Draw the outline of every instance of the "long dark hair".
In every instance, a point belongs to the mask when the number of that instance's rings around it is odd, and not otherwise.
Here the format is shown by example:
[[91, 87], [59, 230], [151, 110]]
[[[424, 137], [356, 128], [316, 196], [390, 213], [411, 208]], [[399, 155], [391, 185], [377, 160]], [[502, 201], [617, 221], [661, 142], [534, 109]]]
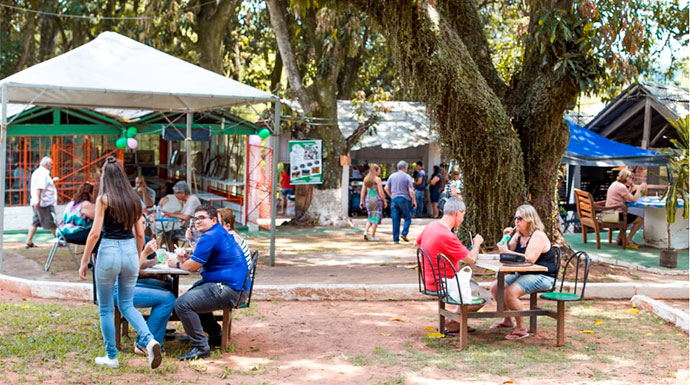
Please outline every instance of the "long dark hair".
[[380, 173], [380, 168], [377, 164], [373, 163], [369, 165], [369, 171], [363, 181], [363, 183], [364, 187], [369, 188], [373, 188], [373, 187], [376, 183], [376, 179]]
[[123, 224], [123, 228], [128, 229], [132, 228], [136, 222], [142, 215], [142, 208], [140, 200], [134, 192], [121, 165], [114, 156], [109, 156], [104, 165], [101, 180], [100, 191], [99, 195], [107, 195], [108, 209], [115, 222]]
[[75, 205], [80, 203], [84, 201], [88, 201], [94, 204], [94, 198], [93, 194], [94, 190], [94, 186], [88, 182], [84, 182], [78, 189], [72, 199]]

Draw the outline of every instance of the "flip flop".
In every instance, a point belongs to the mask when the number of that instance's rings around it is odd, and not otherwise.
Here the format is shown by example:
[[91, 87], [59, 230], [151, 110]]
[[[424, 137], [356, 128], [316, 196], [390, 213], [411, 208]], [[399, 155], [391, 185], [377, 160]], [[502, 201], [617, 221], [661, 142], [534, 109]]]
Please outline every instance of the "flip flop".
[[368, 234], [364, 233], [366, 234], [363, 234], [363, 239], [367, 241], [369, 240]]
[[510, 324], [505, 324], [502, 322], [497, 322], [490, 326], [489, 329], [508, 328], [512, 328], [516, 325]]
[[529, 333], [527, 332], [517, 332], [513, 331], [505, 337], [505, 339], [510, 340], [518, 340], [523, 339], [529, 337]]
[[626, 249], [638, 250], [639, 248], [639, 246], [638, 245], [633, 243], [634, 244], [629, 243], [626, 245]]
[[27, 242], [25, 248], [34, 248], [39, 246], [36, 245], [32, 242], [28, 243]]

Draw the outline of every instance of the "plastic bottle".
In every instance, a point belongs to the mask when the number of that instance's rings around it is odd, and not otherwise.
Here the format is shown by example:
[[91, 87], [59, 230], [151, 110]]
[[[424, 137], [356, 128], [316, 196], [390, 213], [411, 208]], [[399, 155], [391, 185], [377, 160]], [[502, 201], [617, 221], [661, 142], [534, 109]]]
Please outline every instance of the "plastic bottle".
[[501, 245], [505, 245], [511, 238], [513, 231], [514, 233], [515, 228], [513, 228], [510, 232], [504, 235], [501, 239], [498, 244]]

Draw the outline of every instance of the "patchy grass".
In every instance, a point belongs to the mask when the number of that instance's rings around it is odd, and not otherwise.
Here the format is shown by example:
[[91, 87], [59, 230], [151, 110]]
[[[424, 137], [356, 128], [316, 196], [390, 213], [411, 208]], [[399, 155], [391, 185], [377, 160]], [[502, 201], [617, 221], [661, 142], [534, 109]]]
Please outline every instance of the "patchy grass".
[[[196, 383], [197, 379], [174, 379], [181, 367], [175, 357], [189, 350], [189, 345], [173, 342], [166, 342], [165, 346], [167, 355], [159, 368], [153, 371], [149, 369], [147, 359], [133, 354], [131, 348], [135, 334], [130, 327], [129, 338], [123, 338], [122, 343], [123, 348], [118, 355], [120, 367], [113, 369], [96, 366], [93, 362], [95, 357], [104, 355], [104, 346], [99, 326], [97, 306], [89, 305], [66, 306], [25, 301], [17, 303], [0, 302], [0, 330], [2, 334], [0, 341], [0, 371], [12, 374], [11, 383], [28, 384], [48, 382], [79, 383], [120, 384], [119, 376], [131, 374], [147, 383], [170, 384]], [[254, 376], [265, 372], [265, 366], [258, 365], [250, 370], [225, 373], [224, 378], [234, 374]], [[233, 340], [227, 350], [213, 349], [211, 357], [217, 359], [227, 352], [235, 351], [236, 344]], [[190, 367], [199, 373], [206, 373], [204, 361], [189, 362]], [[233, 311], [237, 318], [256, 313], [256, 309]]]

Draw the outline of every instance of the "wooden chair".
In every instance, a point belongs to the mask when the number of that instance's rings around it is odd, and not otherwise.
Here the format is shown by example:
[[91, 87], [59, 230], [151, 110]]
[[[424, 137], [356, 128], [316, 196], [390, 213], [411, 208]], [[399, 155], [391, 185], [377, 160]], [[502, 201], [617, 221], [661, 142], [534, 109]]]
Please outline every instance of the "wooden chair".
[[[428, 254], [422, 248], [418, 248], [417, 251], [418, 283], [419, 292], [423, 294], [433, 296], [437, 296], [438, 286], [435, 273], [434, 266], [431, 259]], [[432, 291], [428, 290], [425, 280], [426, 275], [425, 275], [427, 268], [431, 270], [432, 275], [434, 278], [434, 283], [436, 290]]]
[[[246, 289], [242, 290], [247, 293], [245, 299], [239, 303], [227, 307], [223, 309], [221, 339], [221, 349], [227, 349], [229, 342], [231, 332], [232, 314], [232, 309], [248, 308], [251, 302], [251, 298], [253, 290], [256, 267], [258, 260], [258, 252], [256, 249], [252, 254], [252, 255], [250, 268], [245, 278], [243, 287]], [[251, 277], [251, 283], [248, 289], [246, 286], [248, 278]]]
[[[608, 229], [608, 241], [612, 244], [612, 230], [617, 228], [621, 232], [622, 246], [625, 249], [627, 245], [627, 206], [616, 206], [606, 207], [604, 201], [594, 202], [592, 195], [588, 192], [577, 189], [574, 189], [578, 214], [581, 223], [583, 243], [587, 244], [587, 227], [593, 228], [596, 240], [596, 248], [600, 250], [600, 233], [601, 229]], [[606, 210], [617, 210], [621, 208], [623, 213], [621, 221], [614, 223], [604, 222], [600, 220], [597, 214]]]
[[[579, 251], [570, 257], [565, 265], [563, 270], [560, 288], [558, 292], [549, 292], [541, 294], [540, 298], [553, 301], [557, 301], [557, 312], [548, 312], [548, 316], [557, 319], [557, 346], [562, 346], [564, 343], [565, 304], [565, 302], [581, 301], [583, 299], [589, 271], [590, 267], [590, 258], [587, 253], [583, 251]], [[574, 285], [571, 292], [564, 292], [564, 284], [570, 265], [574, 262], [573, 266], [575, 270]], [[580, 289], [578, 293], [578, 285], [580, 285]]]
[[[437, 293], [439, 300], [439, 307], [438, 311], [439, 317], [439, 332], [444, 334], [445, 328], [445, 318], [447, 317], [459, 323], [460, 327], [459, 334], [461, 349], [465, 349], [468, 345], [467, 330], [467, 326], [468, 312], [475, 311], [485, 304], [485, 300], [478, 297], [472, 297], [471, 303], [464, 303], [462, 300], [462, 291], [458, 279], [457, 270], [451, 261], [444, 254], [438, 254], [436, 268], [438, 275], [437, 274], [438, 289]], [[447, 284], [456, 285], [460, 296], [459, 301], [449, 297]], [[445, 309], [446, 304], [456, 305], [460, 307], [460, 314]], [[446, 280], [444, 273], [447, 269], [452, 269], [455, 279]]]

